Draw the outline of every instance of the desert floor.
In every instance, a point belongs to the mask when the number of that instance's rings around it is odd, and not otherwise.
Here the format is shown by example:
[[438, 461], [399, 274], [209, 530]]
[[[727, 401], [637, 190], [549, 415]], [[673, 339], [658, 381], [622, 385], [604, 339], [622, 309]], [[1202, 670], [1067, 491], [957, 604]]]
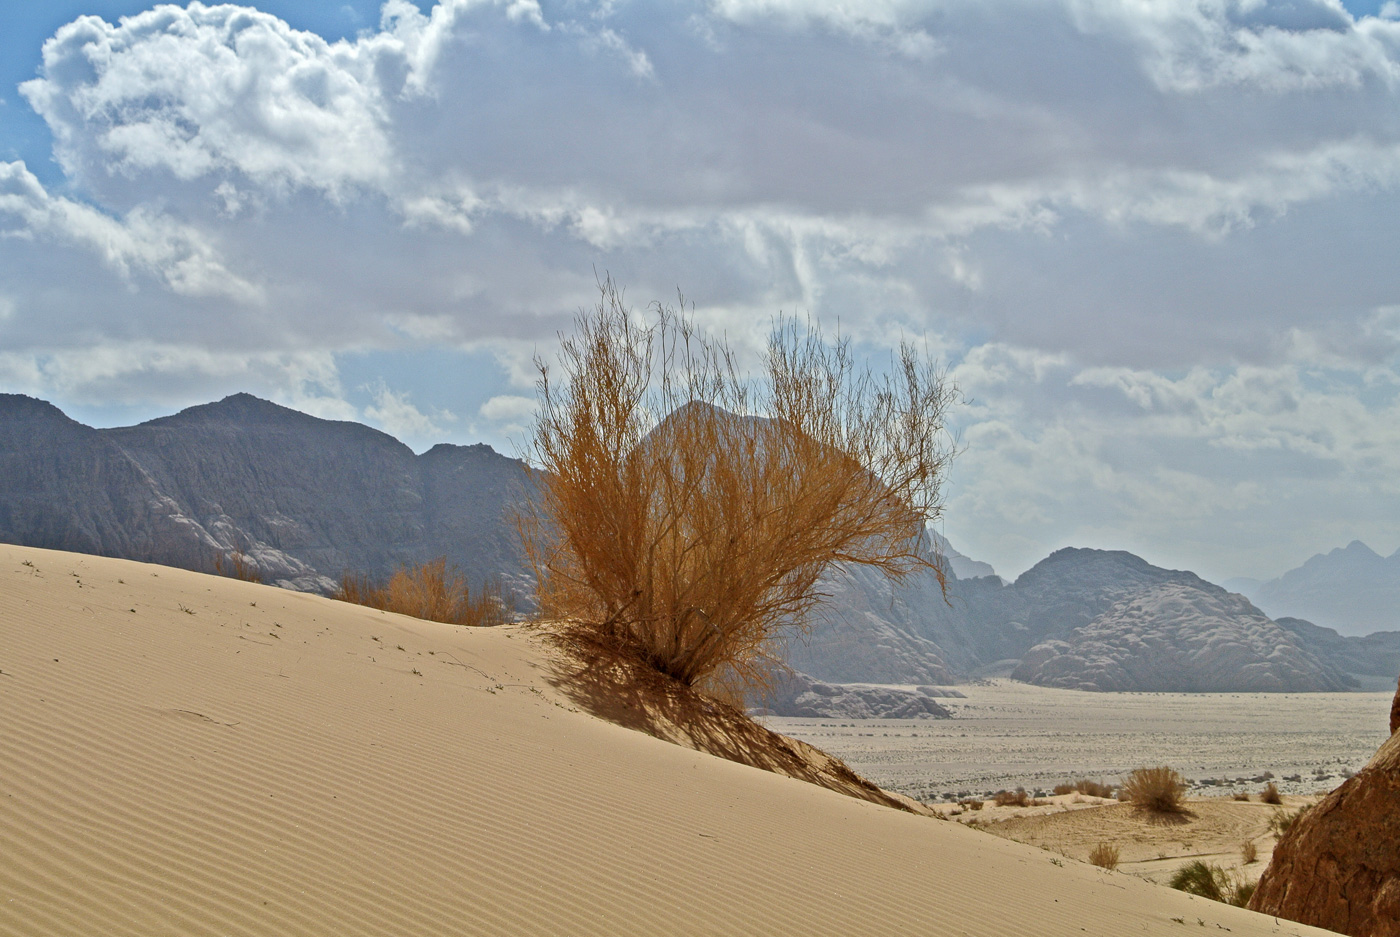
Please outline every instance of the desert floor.
[[1393, 692], [1302, 694], [1201, 694], [1097, 693], [1036, 687], [1003, 679], [953, 687], [965, 697], [940, 700], [955, 716], [947, 720], [840, 720], [764, 718], [769, 727], [827, 750], [879, 785], [927, 801], [987, 795], [1002, 789], [1052, 790], [1055, 785], [1085, 777], [1113, 785], [1135, 767], [1168, 764], [1192, 781], [1193, 796], [1260, 790], [1268, 774], [1285, 794], [1307, 794], [1329, 790], [1366, 763], [1388, 735], [1388, 715]]
[[428, 623], [256, 585], [123, 561], [0, 545], [0, 935], [897, 934], [1175, 935], [1224, 930], [1235, 936], [1323, 932], [1200, 899], [954, 823], [889, 809], [653, 738], [584, 712], [550, 644], [521, 627], [473, 630]]

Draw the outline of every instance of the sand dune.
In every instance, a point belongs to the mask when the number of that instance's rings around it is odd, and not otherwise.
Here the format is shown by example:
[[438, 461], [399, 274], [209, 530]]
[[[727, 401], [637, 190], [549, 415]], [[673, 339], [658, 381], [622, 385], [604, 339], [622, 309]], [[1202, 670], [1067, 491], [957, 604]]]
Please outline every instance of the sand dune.
[[701, 934], [1179, 934], [1226, 928], [1233, 935], [1326, 933], [1188, 896], [947, 822], [890, 809], [662, 741], [582, 712], [557, 685], [557, 654], [526, 628], [470, 630], [408, 619], [313, 597], [161, 567], [0, 545], [0, 934], [164, 935]]

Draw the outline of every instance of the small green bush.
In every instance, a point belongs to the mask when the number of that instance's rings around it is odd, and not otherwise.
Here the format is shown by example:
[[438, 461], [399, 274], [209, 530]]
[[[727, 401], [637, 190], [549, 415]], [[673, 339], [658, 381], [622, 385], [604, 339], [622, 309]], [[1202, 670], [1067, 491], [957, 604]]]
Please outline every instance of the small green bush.
[[1218, 865], [1206, 863], [1202, 860], [1194, 860], [1177, 870], [1169, 882], [1170, 887], [1202, 897], [1241, 907], [1247, 904], [1258, 883], [1246, 881], [1240, 875], [1232, 875]]

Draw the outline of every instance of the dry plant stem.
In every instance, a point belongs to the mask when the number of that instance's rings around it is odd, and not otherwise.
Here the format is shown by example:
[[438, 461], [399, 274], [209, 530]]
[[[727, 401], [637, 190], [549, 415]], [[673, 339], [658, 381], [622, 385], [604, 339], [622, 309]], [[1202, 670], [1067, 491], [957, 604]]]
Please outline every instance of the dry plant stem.
[[464, 576], [455, 569], [449, 569], [444, 557], [421, 565], [400, 567], [384, 585], [375, 585], [367, 577], [345, 574], [335, 597], [341, 600], [432, 621], [472, 626], [498, 625], [505, 620], [502, 590], [497, 580], [489, 580], [473, 594]]
[[872, 566], [899, 580], [921, 566], [945, 575], [923, 536], [924, 524], [939, 515], [941, 478], [951, 453], [941, 420], [956, 391], [911, 348], [903, 347], [892, 375], [878, 378], [855, 366], [847, 341], [828, 343], [791, 323], [775, 331], [766, 356], [766, 382], [742, 377], [726, 344], [700, 336], [683, 316], [658, 304], [645, 326], [632, 317], [612, 281], [606, 281], [596, 310], [578, 317], [576, 335], [561, 341], [562, 382], [539, 360], [539, 409], [531, 455], [540, 472], [538, 495], [520, 517], [522, 539], [539, 585], [540, 611], [630, 652], [681, 683], [741, 692], [764, 684], [778, 665], [772, 642], [781, 632], [805, 629], [822, 572], [836, 561]]
[[1120, 851], [1118, 847], [1105, 843], [1100, 843], [1089, 853], [1088, 860], [1091, 864], [1110, 870], [1115, 870], [1119, 863]]

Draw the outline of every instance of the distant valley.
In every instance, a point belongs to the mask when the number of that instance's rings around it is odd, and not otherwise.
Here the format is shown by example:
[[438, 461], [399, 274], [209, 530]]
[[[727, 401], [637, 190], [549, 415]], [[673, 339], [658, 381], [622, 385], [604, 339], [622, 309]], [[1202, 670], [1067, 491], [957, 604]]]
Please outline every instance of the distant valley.
[[[528, 494], [530, 475], [524, 464], [485, 447], [440, 445], [419, 456], [385, 433], [358, 424], [318, 419], [244, 394], [131, 427], [98, 430], [76, 423], [46, 401], [0, 394], [0, 541], [142, 560], [207, 571], [236, 555], [248, 558], [265, 581], [304, 591], [330, 592], [345, 571], [383, 578], [398, 565], [442, 557], [475, 577], [496, 576], [525, 597], [531, 584], [519, 558], [507, 505]], [[930, 571], [896, 585], [864, 568], [832, 568], [819, 586], [827, 598], [808, 636], [790, 641], [786, 659], [807, 678], [793, 699], [841, 698], [844, 712], [874, 712], [882, 705], [938, 714], [931, 697], [824, 690], [830, 684], [909, 684], [926, 689], [994, 675], [1051, 687], [1112, 691], [1324, 691], [1392, 688], [1400, 668], [1400, 632], [1386, 611], [1400, 554], [1384, 560], [1359, 543], [1314, 559], [1274, 582], [1249, 587], [1256, 602], [1186, 571], [1161, 569], [1127, 552], [1068, 548], [1057, 551], [1008, 584], [940, 539], [926, 546], [946, 557], [947, 597]], [[1347, 609], [1346, 594], [1358, 597], [1346, 631], [1325, 627], [1296, 613], [1299, 608]], [[1358, 622], [1372, 622], [1379, 633], [1357, 635]]]

